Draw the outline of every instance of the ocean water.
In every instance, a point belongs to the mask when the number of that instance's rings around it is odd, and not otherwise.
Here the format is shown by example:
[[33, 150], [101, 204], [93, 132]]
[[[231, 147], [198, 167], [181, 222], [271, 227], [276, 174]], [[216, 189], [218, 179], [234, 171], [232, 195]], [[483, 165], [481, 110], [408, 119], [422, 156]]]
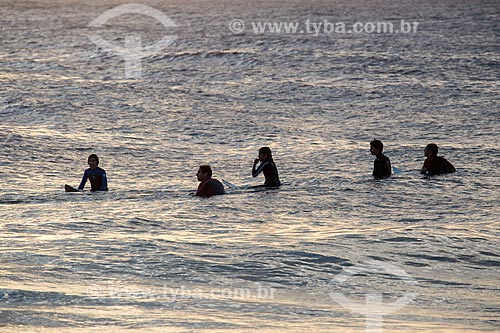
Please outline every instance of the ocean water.
[[[89, 22], [125, 1], [5, 1], [0, 1], [0, 327], [0, 332], [381, 332], [498, 332], [500, 305], [499, 196], [500, 7], [497, 1], [182, 1], [141, 1], [167, 15], [177, 26], [168, 28], [144, 15], [129, 14], [111, 19], [101, 28], [89, 28]], [[253, 192], [232, 190], [226, 195], [204, 199], [191, 196], [198, 184], [195, 175], [199, 164], [212, 164], [214, 175], [240, 185], [263, 183], [262, 177], [251, 179], [251, 164], [260, 146], [270, 146], [284, 185], [278, 190]], [[303, 22], [332, 22], [417, 21], [417, 34], [361, 34], [253, 33], [250, 22]], [[142, 45], [151, 45], [167, 34], [177, 39], [161, 52], [143, 58], [140, 78], [126, 77], [124, 59], [97, 47], [88, 36], [97, 34], [116, 44], [124, 44], [126, 35], [140, 36]], [[64, 193], [64, 184], [78, 185], [90, 153], [98, 154], [109, 179], [109, 193]], [[423, 149], [428, 142], [438, 143], [442, 154], [458, 168], [455, 174], [425, 179], [418, 172], [424, 160]], [[373, 180], [369, 141], [380, 138], [394, 166], [404, 171], [387, 180]], [[227, 26], [234, 18], [244, 21], [245, 31], [235, 34]]]

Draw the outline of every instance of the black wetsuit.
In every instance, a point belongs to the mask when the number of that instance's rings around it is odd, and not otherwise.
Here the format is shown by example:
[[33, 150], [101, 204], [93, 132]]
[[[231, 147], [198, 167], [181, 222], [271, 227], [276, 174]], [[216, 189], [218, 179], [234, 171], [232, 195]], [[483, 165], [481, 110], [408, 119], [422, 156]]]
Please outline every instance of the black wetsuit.
[[90, 180], [91, 186], [91, 191], [108, 191], [106, 173], [104, 169], [98, 167], [94, 169], [86, 169], [82, 178], [82, 180], [78, 188], [78, 189], [83, 190], [88, 179]]
[[256, 163], [254, 163], [252, 170], [252, 176], [254, 177], [258, 176], [262, 171], [265, 177], [265, 181], [264, 186], [271, 187], [277, 187], [281, 185], [281, 184], [276, 166], [272, 158], [270, 157], [260, 163], [259, 168], [256, 168]]
[[379, 179], [386, 178], [391, 176], [392, 170], [390, 160], [388, 157], [381, 153], [381, 154], [377, 155], [374, 164], [373, 177]]
[[215, 179], [210, 178], [200, 183], [197, 191], [195, 195], [197, 196], [208, 197], [215, 195], [220, 195], [225, 194], [225, 192], [223, 184], [219, 181]]
[[427, 170], [428, 175], [437, 175], [441, 174], [452, 173], [456, 171], [455, 167], [448, 161], [444, 158], [439, 156], [429, 156], [424, 162], [424, 166]]

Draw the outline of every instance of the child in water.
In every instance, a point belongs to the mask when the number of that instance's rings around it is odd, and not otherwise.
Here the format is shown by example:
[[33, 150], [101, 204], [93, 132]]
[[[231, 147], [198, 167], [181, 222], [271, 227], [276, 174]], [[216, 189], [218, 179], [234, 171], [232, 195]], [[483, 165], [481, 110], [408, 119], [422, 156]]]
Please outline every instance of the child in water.
[[95, 154], [91, 154], [88, 158], [88, 164], [90, 168], [85, 170], [82, 180], [78, 188], [79, 190], [83, 190], [88, 179], [90, 180], [91, 186], [91, 191], [108, 191], [106, 173], [103, 169], [98, 167], [99, 163], [99, 157]]
[[[259, 153], [258, 158], [254, 160], [252, 171], [252, 176], [254, 177], [258, 176], [263, 171], [265, 178], [265, 182], [263, 186], [268, 187], [279, 187], [281, 184], [278, 173], [277, 168], [272, 158], [272, 153], [269, 147], [263, 147], [259, 149]], [[260, 160], [261, 163], [257, 169], [256, 166]]]

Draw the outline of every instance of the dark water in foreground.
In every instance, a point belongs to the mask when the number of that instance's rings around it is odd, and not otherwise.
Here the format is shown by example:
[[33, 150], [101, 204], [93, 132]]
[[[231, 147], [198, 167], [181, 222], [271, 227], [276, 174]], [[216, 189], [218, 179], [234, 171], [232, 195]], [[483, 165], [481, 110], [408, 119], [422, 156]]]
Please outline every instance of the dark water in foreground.
[[[0, 332], [70, 332], [258, 331], [365, 332], [365, 313], [375, 319], [405, 294], [409, 300], [397, 311], [383, 315], [383, 332], [466, 332], [499, 330], [499, 119], [499, 6], [493, 1], [392, 2], [290, 1], [142, 2], [166, 13], [177, 25], [175, 42], [159, 54], [144, 59], [141, 79], [126, 79], [122, 59], [98, 49], [86, 35], [97, 31], [117, 45], [130, 30], [152, 44], [165, 34], [163, 27], [140, 15], [115, 18], [101, 30], [86, 26], [100, 14], [124, 1], [11, 2], [0, 1], [0, 77], [0, 275]], [[265, 21], [302, 21], [306, 19], [352, 22], [406, 19], [420, 22], [418, 34], [327, 35], [230, 33], [228, 23], [233, 19]], [[244, 193], [201, 199], [189, 195], [197, 186], [195, 175], [198, 165], [210, 162], [217, 177], [239, 184], [259, 184], [250, 177], [251, 163], [262, 145], [271, 146], [284, 185], [280, 190]], [[78, 185], [88, 154], [95, 152], [101, 157], [101, 166], [108, 171], [110, 193], [63, 194], [63, 184]], [[455, 175], [424, 179], [417, 173], [423, 162], [423, 147], [431, 141], [440, 144], [440, 152], [459, 169]], [[369, 153], [369, 140], [380, 137], [393, 164], [404, 172], [382, 182], [370, 178], [373, 157]], [[371, 305], [367, 309], [352, 309], [355, 303]], [[342, 306], [341, 294], [352, 302]], [[377, 295], [383, 295], [383, 305], [377, 305]], [[376, 331], [377, 325], [368, 323], [368, 331]]]

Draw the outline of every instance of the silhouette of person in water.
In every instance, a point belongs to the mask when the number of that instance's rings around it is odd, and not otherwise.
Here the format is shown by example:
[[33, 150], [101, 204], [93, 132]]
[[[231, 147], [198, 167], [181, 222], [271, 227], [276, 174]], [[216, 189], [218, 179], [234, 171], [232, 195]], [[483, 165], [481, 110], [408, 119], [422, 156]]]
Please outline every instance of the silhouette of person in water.
[[83, 190], [87, 181], [90, 180], [91, 186], [91, 191], [108, 191], [106, 171], [103, 169], [98, 167], [99, 163], [99, 157], [95, 154], [91, 154], [88, 158], [89, 169], [86, 169], [83, 176], [80, 184], [78, 188], [79, 190]]
[[438, 152], [438, 145], [431, 143], [426, 146], [424, 150], [424, 154], [426, 157], [424, 164], [420, 172], [422, 174], [426, 174], [431, 176], [434, 175], [444, 174], [448, 173], [452, 173], [456, 171], [455, 167], [448, 161], [444, 157], [437, 156]]
[[[265, 178], [265, 184], [260, 186], [267, 187], [279, 187], [281, 184], [279, 177], [277, 168], [273, 160], [272, 155], [271, 149], [268, 147], [260, 147], [258, 158], [254, 160], [252, 171], [252, 176], [257, 177], [263, 171]], [[260, 160], [261, 163], [257, 169], [256, 167]]]
[[197, 191], [195, 195], [197, 196], [208, 197], [215, 195], [220, 195], [225, 194], [224, 186], [221, 182], [217, 180], [212, 178], [212, 168], [208, 165], [201, 165], [196, 175], [198, 180], [200, 183], [198, 187]]
[[374, 178], [379, 179], [387, 178], [391, 176], [392, 170], [391, 163], [389, 158], [383, 154], [383, 143], [379, 140], [374, 140], [370, 142], [370, 151], [372, 155], [377, 156], [374, 162], [374, 166], [373, 173]]

